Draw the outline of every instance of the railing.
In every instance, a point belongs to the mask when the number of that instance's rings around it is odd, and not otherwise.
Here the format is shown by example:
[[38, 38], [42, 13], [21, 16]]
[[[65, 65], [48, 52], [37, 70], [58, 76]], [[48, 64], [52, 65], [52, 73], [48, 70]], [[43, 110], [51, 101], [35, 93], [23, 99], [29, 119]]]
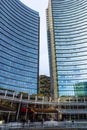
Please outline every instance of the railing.
[[72, 109], [74, 110], [70, 109], [61, 109], [61, 111], [60, 109], [61, 113], [66, 114], [74, 114], [72, 113], [77, 114], [85, 114], [86, 113], [87, 115], [87, 109]]
[[14, 128], [16, 129], [19, 128], [24, 128], [22, 129], [27, 128], [79, 128], [77, 129], [82, 128], [84, 128], [82, 129], [87, 128], [87, 122], [80, 122], [82, 121], [78, 122], [66, 121], [62, 122], [52, 121], [46, 121], [42, 123], [42, 122], [27, 123], [16, 122], [4, 124], [0, 124], [0, 130], [10, 130]]
[[9, 91], [5, 90], [0, 90], [0, 99], [5, 99], [16, 102], [22, 102], [29, 103], [33, 104], [31, 103], [42, 104], [48, 104], [61, 105], [59, 106], [64, 105], [62, 106], [67, 105], [75, 105], [73, 106], [78, 105], [84, 105], [82, 106], [87, 105], [87, 101], [84, 97], [84, 102], [78, 102], [78, 100], [73, 102], [69, 101], [62, 101], [58, 99], [57, 101], [51, 100], [51, 96], [48, 100], [46, 96], [46, 99], [43, 95], [43, 97], [28, 95], [25, 95], [21, 93], [22, 94], [17, 94], [14, 92]]

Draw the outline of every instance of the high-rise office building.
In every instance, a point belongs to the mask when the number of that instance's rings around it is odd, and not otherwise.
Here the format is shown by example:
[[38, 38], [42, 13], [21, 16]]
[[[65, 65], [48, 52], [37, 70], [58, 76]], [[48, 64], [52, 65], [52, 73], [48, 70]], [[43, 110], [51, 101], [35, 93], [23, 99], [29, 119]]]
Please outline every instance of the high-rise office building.
[[0, 22], [0, 28], [1, 26], [0, 33], [0, 88], [11, 90], [18, 92], [25, 92], [31, 94], [37, 94], [37, 89], [39, 77], [39, 13], [26, 6], [21, 2], [18, 0], [0, 0], [0, 17], [1, 15]]
[[55, 98], [63, 96], [87, 96], [87, 0], [49, 0], [49, 3], [47, 11], [47, 23], [48, 43], [49, 59], [50, 65], [51, 84], [52, 83], [51, 89]]

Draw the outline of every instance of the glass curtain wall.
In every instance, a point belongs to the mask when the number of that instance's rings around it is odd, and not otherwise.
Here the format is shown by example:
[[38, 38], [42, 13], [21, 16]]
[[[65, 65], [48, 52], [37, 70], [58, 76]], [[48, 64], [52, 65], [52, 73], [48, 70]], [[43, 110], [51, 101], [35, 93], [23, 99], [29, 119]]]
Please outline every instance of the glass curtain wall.
[[29, 8], [22, 3], [18, 0], [1, 0], [0, 3], [1, 12], [0, 15], [1, 16], [0, 23], [1, 30], [0, 31], [0, 75], [0, 88], [6, 89], [13, 90], [17, 92], [25, 92], [31, 94], [36, 94], [37, 92], [38, 81], [39, 73], [39, 16], [38, 12], [35, 11]]
[[[49, 3], [47, 11], [47, 17], [48, 37], [48, 41], [50, 65], [51, 81], [53, 84], [53, 85], [52, 86], [55, 91], [54, 92], [54, 96], [57, 97], [57, 95], [60, 96], [87, 96], [87, 83], [86, 85], [87, 79], [87, 0], [49, 0]], [[54, 84], [56, 81], [57, 87]], [[79, 90], [79, 94], [78, 92]]]

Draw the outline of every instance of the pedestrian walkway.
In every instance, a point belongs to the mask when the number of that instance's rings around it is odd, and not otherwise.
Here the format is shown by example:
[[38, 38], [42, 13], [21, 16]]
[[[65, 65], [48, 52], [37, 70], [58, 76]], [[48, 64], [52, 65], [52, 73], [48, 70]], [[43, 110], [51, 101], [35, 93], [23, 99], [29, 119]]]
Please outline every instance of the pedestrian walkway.
[[62, 122], [54, 121], [44, 121], [42, 125], [42, 122], [38, 122], [28, 123], [24, 123], [24, 124], [20, 122], [13, 122], [12, 124], [12, 122], [5, 124], [0, 124], [0, 130], [31, 130], [29, 129], [35, 130], [33, 129], [37, 130], [37, 129], [39, 130], [42, 129], [40, 130], [44, 129], [42, 130], [46, 129], [44, 130], [48, 129], [49, 130], [49, 128], [53, 130], [87, 130], [87, 122], [74, 122], [74, 125], [73, 123], [69, 121], [70, 122], [66, 121]]

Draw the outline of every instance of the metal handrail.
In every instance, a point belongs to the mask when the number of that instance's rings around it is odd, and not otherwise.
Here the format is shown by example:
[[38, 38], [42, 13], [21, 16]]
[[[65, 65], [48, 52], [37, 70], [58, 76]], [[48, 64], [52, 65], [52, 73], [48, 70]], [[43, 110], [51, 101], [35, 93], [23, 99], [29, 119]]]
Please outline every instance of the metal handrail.
[[3, 128], [5, 130], [13, 128], [40, 128], [45, 127], [43, 128], [47, 127], [45, 128], [51, 128], [55, 127], [60, 128], [87, 128], [87, 123], [85, 122], [74, 122], [74, 123], [71, 121], [67, 122], [69, 121], [65, 121], [61, 122], [55, 122], [57, 123], [53, 122], [48, 122], [50, 123], [46, 122], [48, 123], [43, 122], [43, 125], [41, 122], [37, 122], [31, 123], [32, 122], [26, 123], [18, 122], [10, 123], [12, 122], [4, 124], [0, 124], [0, 128]]
[[[23, 98], [23, 94], [20, 94], [18, 97], [17, 94], [15, 92], [11, 92], [6, 90], [0, 90], [0, 99], [5, 99], [16, 102], [20, 102], [31, 103], [32, 104], [33, 103], [40, 104], [44, 103], [42, 104], [49, 104], [47, 103], [57, 105], [64, 105], [62, 106], [67, 105], [87, 105], [87, 102], [86, 101], [82, 102], [67, 102], [63, 101], [65, 102], [62, 101], [62, 102], [58, 100], [59, 101], [49, 100], [44, 100], [46, 99], [42, 97], [43, 98], [42, 99], [43, 100], [38, 100], [39, 98], [37, 98], [39, 96], [35, 96], [34, 100], [33, 100], [30, 98], [32, 95], [27, 96], [27, 98]], [[41, 97], [40, 98], [40, 99], [41, 99]]]

